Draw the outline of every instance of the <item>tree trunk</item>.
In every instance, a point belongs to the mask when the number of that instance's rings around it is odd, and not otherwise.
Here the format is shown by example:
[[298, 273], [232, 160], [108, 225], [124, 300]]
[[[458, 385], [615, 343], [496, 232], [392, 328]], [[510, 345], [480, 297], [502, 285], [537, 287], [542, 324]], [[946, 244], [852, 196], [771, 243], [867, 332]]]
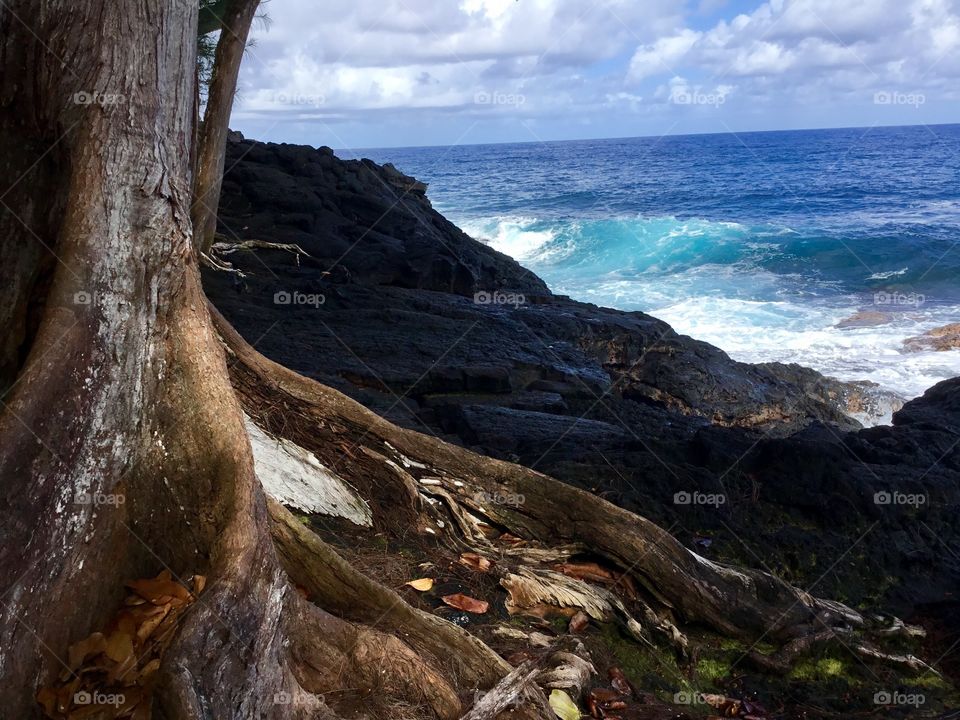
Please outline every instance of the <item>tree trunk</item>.
[[224, 170], [226, 139], [239, 71], [251, 24], [260, 0], [228, 0], [222, 5], [221, 26], [203, 120], [199, 135], [199, 148], [191, 214], [193, 222], [195, 247], [201, 252], [207, 252], [212, 244], [216, 230], [217, 211]]
[[266, 502], [254, 473], [250, 445], [199, 283], [190, 222], [190, 150], [197, 8], [195, 1], [65, 0], [0, 6], [4, 71], [0, 93], [0, 123], [5, 150], [4, 189], [37, 164], [7, 196], [0, 243], [4, 322], [3, 370], [9, 387], [0, 415], [0, 479], [2, 487], [0, 566], [0, 706], [5, 717], [40, 718], [36, 689], [77, 676], [66, 648], [109, 624], [124, 597], [124, 583], [168, 569], [174, 578], [207, 575], [207, 587], [184, 615], [162, 659], [149, 707], [161, 718], [249, 718], [328, 717], [330, 713], [306, 702], [276, 702], [345, 687], [425, 707], [439, 718], [460, 716], [459, 688], [397, 638], [332, 615], [303, 599], [287, 580], [271, 539]]

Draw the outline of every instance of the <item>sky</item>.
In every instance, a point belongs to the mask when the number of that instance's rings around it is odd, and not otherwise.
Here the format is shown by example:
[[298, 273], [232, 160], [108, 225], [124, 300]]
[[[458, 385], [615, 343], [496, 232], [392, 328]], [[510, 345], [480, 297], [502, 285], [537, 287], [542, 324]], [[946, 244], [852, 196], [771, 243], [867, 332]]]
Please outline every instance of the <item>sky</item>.
[[262, 6], [268, 21], [257, 23], [243, 64], [231, 125], [251, 138], [347, 149], [535, 141], [808, 128], [952, 123], [960, 120], [960, 0], [596, 0], [272, 0]]

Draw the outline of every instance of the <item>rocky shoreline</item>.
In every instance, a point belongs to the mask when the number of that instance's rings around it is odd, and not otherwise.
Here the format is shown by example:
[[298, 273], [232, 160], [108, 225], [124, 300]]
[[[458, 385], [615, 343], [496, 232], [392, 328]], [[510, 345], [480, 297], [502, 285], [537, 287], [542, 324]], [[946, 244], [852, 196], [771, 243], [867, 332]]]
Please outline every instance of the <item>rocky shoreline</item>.
[[610, 310], [553, 295], [542, 281], [513, 260], [470, 238], [431, 208], [424, 185], [396, 169], [367, 161], [341, 161], [327, 148], [255, 143], [234, 134], [228, 146], [216, 262], [231, 269], [204, 269], [206, 294], [246, 339], [271, 359], [342, 391], [392, 421], [499, 458], [513, 460], [599, 494], [656, 521], [707, 558], [767, 568], [790, 581], [853, 604], [870, 602], [909, 616], [924, 616], [924, 608], [951, 602], [960, 572], [956, 515], [960, 469], [960, 379], [943, 382], [895, 413], [892, 425], [864, 429], [849, 413], [879, 414], [891, 400], [867, 384], [839, 383], [800, 366], [740, 364], [710, 345], [676, 334], [667, 324], [642, 313]]

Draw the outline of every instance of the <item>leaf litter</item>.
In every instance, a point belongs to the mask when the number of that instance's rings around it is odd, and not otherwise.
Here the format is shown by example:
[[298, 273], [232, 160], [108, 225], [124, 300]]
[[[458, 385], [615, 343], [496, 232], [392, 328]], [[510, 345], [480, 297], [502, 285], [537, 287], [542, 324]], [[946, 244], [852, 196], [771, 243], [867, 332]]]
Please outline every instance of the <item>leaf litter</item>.
[[35, 696], [45, 716], [54, 720], [110, 720], [122, 718], [151, 720], [150, 698], [163, 653], [171, 642], [182, 615], [204, 589], [205, 576], [193, 575], [190, 589], [175, 580], [167, 569], [155, 577], [131, 581], [126, 585], [128, 592], [121, 607], [102, 632], [96, 632], [70, 646], [67, 655], [67, 666], [55, 683], [41, 688]]

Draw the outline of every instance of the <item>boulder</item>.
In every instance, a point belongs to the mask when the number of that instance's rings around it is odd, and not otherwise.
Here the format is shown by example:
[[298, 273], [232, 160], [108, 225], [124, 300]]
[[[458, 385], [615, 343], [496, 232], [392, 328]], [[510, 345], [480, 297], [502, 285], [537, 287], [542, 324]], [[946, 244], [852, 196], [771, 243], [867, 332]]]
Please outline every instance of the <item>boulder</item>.
[[910, 352], [929, 351], [943, 351], [960, 349], [960, 323], [954, 323], [929, 330], [921, 335], [909, 338], [904, 341], [905, 349]]

